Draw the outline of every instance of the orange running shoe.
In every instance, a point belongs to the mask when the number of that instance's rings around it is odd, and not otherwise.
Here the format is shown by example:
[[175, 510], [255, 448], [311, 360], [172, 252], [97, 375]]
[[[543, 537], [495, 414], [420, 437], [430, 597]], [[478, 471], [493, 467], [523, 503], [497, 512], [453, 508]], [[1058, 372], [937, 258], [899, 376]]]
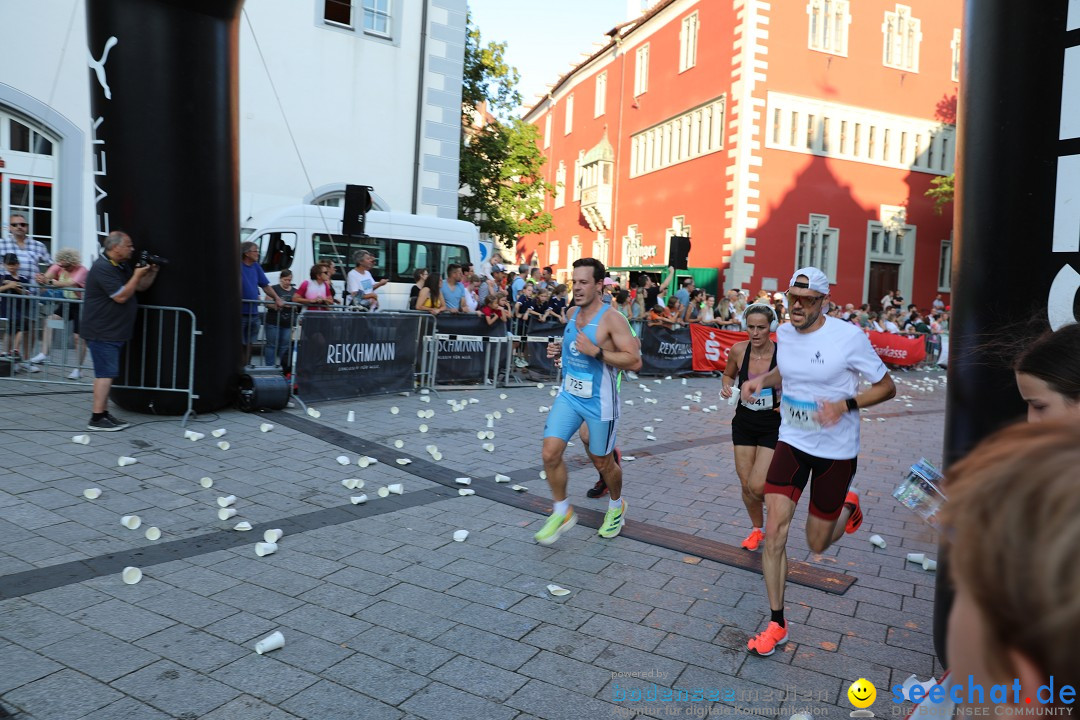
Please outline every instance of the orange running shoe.
[[762, 657], [771, 656], [775, 651], [776, 647], [785, 644], [789, 638], [786, 627], [781, 627], [777, 622], [770, 622], [766, 629], [748, 641], [747, 646], [749, 652]]
[[846, 533], [850, 534], [856, 532], [861, 525], [863, 520], [863, 516], [860, 506], [858, 491], [854, 490], [849, 490], [845, 499], [845, 505], [849, 505], [853, 507], [853, 511], [846, 524]]
[[760, 544], [765, 538], [763, 531], [759, 528], [754, 528], [741, 545], [745, 549], [752, 551], [757, 550]]

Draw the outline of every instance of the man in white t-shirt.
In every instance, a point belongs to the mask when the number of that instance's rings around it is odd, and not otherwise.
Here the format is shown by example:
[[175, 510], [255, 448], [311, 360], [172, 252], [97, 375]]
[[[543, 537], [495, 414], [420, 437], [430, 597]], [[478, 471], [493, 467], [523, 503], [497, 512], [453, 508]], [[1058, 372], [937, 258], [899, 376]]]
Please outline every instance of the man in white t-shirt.
[[355, 257], [355, 268], [349, 271], [347, 278], [347, 293], [352, 299], [354, 305], [373, 311], [378, 310], [378, 297], [375, 291], [387, 283], [387, 279], [376, 282], [370, 271], [375, 266], [375, 258], [373, 254], [365, 250], [358, 250]]
[[[783, 386], [779, 439], [769, 468], [764, 491], [768, 519], [762, 565], [772, 617], [766, 629], [748, 642], [748, 651], [766, 657], [789, 639], [784, 613], [784, 592], [786, 581], [786, 541], [796, 504], [810, 481], [810, 508], [805, 530], [809, 547], [819, 554], [846, 533], [854, 533], [863, 520], [857, 492], [849, 486], [856, 472], [860, 426], [859, 409], [887, 401], [895, 395], [895, 385], [864, 333], [856, 326], [826, 315], [821, 308], [828, 303], [830, 288], [826, 275], [817, 268], [805, 267], [793, 274], [788, 292], [790, 322], [777, 328], [777, 366], [771, 372], [743, 383], [741, 393], [746, 401], [765, 387]], [[857, 395], [861, 379], [873, 384]]]

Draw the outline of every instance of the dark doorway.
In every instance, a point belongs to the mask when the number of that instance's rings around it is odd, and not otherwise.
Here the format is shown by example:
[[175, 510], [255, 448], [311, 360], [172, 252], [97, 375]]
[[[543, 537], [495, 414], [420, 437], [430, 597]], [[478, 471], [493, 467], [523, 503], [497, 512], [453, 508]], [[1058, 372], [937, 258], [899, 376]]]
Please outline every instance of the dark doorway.
[[899, 276], [900, 264], [883, 262], [870, 262], [868, 296], [867, 301], [873, 308], [881, 310], [879, 303], [886, 294], [899, 287]]

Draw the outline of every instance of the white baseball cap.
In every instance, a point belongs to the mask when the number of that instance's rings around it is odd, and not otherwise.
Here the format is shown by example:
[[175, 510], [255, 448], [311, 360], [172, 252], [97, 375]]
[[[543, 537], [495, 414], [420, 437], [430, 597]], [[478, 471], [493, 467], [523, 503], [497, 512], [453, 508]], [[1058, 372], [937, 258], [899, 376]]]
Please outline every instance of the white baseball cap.
[[[800, 269], [795, 272], [791, 278], [790, 283], [790, 287], [806, 287], [811, 290], [827, 295], [830, 293], [830, 285], [827, 277], [824, 272], [817, 268], [808, 266]], [[805, 276], [808, 282], [804, 284], [795, 285], [799, 276]]]

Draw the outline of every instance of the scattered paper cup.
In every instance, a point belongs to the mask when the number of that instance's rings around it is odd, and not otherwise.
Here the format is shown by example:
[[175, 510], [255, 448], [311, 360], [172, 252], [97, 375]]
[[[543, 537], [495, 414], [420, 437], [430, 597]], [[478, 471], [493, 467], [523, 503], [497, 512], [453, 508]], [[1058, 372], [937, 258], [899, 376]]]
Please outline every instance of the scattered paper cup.
[[419, 397], [420, 401], [426, 403], [430, 403], [430, 397]]
[[220, 441], [217, 443], [217, 447], [222, 450], [228, 450], [230, 447], [230, 443], [226, 441]]
[[84, 498], [91, 500], [94, 500], [100, 497], [102, 493], [101, 489], [97, 488], [88, 488], [83, 491]]
[[482, 440], [486, 438], [486, 431], [478, 431], [476, 435], [477, 435], [477, 438]]
[[246, 521], [242, 521], [234, 526], [233, 530], [243, 532], [252, 530], [252, 526], [250, 522]]
[[922, 564], [926, 558], [925, 553], [908, 553], [906, 557], [907, 561], [918, 564]]
[[508, 414], [512, 414], [515, 412], [514, 409], [515, 408], [509, 407], [505, 410]]
[[399, 413], [399, 408], [395, 406], [390, 408], [390, 413], [396, 415]]
[[869, 537], [869, 542], [875, 546], [881, 549], [885, 549], [887, 545], [886, 541], [879, 535], [876, 534]]
[[341, 465], [349, 465], [350, 461], [348, 457], [344, 455], [338, 455], [336, 461]]
[[571, 591], [554, 584], [550, 584], [546, 586], [548, 591], [551, 595], [559, 597], [564, 596], [570, 594]]
[[482, 447], [483, 447], [483, 449], [489, 452], [494, 452], [495, 450], [495, 445], [492, 443], [484, 443]]
[[355, 411], [350, 410], [347, 414], [347, 422], [354, 422], [355, 420]]
[[425, 418], [426, 416], [426, 412], [422, 409], [417, 411], [417, 417], [420, 418]]
[[507, 399], [507, 395], [505, 393], [501, 393], [499, 396], [499, 399], [503, 400]]
[[357, 465], [362, 468], [365, 468], [371, 465], [378, 463], [378, 460], [372, 457], [364, 455], [358, 458]]
[[156, 527], [152, 526], [145, 531], [145, 536], [148, 540], [153, 541], [159, 540], [162, 534], [160, 529]]
[[130, 530], [137, 530], [141, 525], [141, 518], [136, 515], [126, 515], [121, 518], [121, 524], [126, 528]]
[[397, 484], [392, 484], [387, 486], [388, 491], [391, 493], [401, 495], [403, 494], [403, 485], [399, 483]]
[[546, 480], [547, 478], [547, 474], [545, 470], [541, 470], [540, 472], [539, 470], [539, 477], [542, 479]]
[[352, 504], [357, 505], [366, 503], [367, 499], [366, 494], [362, 494], [357, 496], [351, 496], [350, 501]]
[[203, 439], [205, 436], [205, 434], [190, 430], [184, 432], [184, 437], [194, 442]]
[[462, 488], [457, 491], [460, 496], [469, 496], [475, 494], [475, 490], [468, 488]]
[[268, 542], [262, 542], [260, 543], [256, 543], [255, 550], [257, 556], [261, 557], [275, 553], [279, 547], [276, 543]]
[[318, 418], [321, 416], [321, 412], [311, 407], [306, 410], [308, 415], [313, 418]]
[[341, 484], [347, 489], [352, 490], [356, 489], [358, 485], [361, 481], [358, 479], [352, 478], [342, 479]]
[[443, 454], [437, 451], [433, 453], [432, 452], [432, 456], [435, 461], [441, 461], [443, 458]]
[[512, 489], [518, 492], [525, 492], [528, 490], [527, 486], [519, 485], [520, 484], [516, 484], [511, 486], [511, 490]]
[[227, 430], [223, 428], [212, 430], [211, 435], [216, 438], [220, 438], [227, 434]]
[[486, 421], [486, 427], [489, 428], [493, 428], [494, 426], [494, 419], [493, 417], [489, 417]]
[[419, 428], [419, 432], [424, 433], [428, 432], [429, 427], [425, 424], [420, 424], [418, 430]]
[[544, 383], [537, 383], [537, 386], [535, 386], [539, 389], [543, 389], [545, 387]]
[[123, 456], [118, 458], [117, 463], [119, 467], [123, 467], [131, 465], [136, 463], [137, 459], [133, 457]]
[[632, 406], [634, 405], [634, 401], [632, 400], [626, 400], [625, 403], [627, 405]]
[[476, 398], [468, 398], [467, 403], [470, 404], [478, 404], [479, 400]]
[[218, 510], [218, 514], [219, 520], [223, 521], [228, 520], [233, 517], [237, 514], [237, 509], [230, 507], [226, 507]]
[[257, 653], [261, 655], [284, 646], [284, 638], [280, 630], [275, 632], [256, 643], [255, 649]]
[[409, 464], [412, 462], [411, 459], [405, 458], [400, 458], [395, 461], [395, 463], [404, 466]]
[[122, 581], [126, 584], [132, 585], [137, 583], [142, 579], [143, 573], [138, 567], [128, 566], [122, 572]]
[[269, 529], [264, 532], [264, 541], [268, 543], [278, 543], [283, 536], [283, 531], [280, 529]]
[[213, 487], [214, 481], [209, 477], [204, 477], [200, 479], [199, 484], [204, 488], [208, 489]]
[[394, 443], [395, 448], [399, 449], [403, 448], [404, 443], [403, 441], [399, 439], [400, 440], [395, 440]]
[[259, 427], [260, 431], [264, 433], [272, 431], [274, 429], [274, 425], [270, 423], [262, 423]]
[[471, 478], [467, 477], [459, 477], [455, 479], [455, 483], [461, 485], [467, 486], [471, 484]]
[[623, 455], [621, 460], [631, 462], [636, 460], [636, 456], [629, 456]]
[[494, 439], [495, 437], [495, 432], [492, 430], [486, 431], [486, 435], [487, 439]]
[[496, 473], [495, 478], [495, 483], [508, 483], [511, 479], [510, 477], [502, 474]]
[[87, 445], [90, 443], [90, 439], [89, 435], [82, 434], [84, 435], [77, 435], [72, 437], [72, 441], [78, 444]]
[[931, 572], [936, 571], [937, 565], [937, 561], [930, 558], [925, 558], [922, 563], [922, 566], [925, 571]]
[[643, 429], [646, 432], [650, 432], [650, 433], [654, 431], [654, 427], [652, 426], [644, 426]]
[[656, 440], [656, 437], [653, 435], [647, 435], [646, 438], [647, 440], [654, 441]]
[[380, 498], [387, 498], [390, 493], [387, 487], [383, 486], [378, 488], [377, 493]]
[[457, 542], [464, 542], [467, 538], [470, 532], [466, 530], [459, 530], [454, 532], [453, 539]]
[[217, 498], [217, 503], [219, 507], [223, 508], [228, 507], [236, 503], [237, 497], [234, 495], [230, 495], [228, 496], [222, 496]]
[[418, 391], [421, 396], [425, 396], [429, 395], [430, 391], [428, 388], [422, 388]]

